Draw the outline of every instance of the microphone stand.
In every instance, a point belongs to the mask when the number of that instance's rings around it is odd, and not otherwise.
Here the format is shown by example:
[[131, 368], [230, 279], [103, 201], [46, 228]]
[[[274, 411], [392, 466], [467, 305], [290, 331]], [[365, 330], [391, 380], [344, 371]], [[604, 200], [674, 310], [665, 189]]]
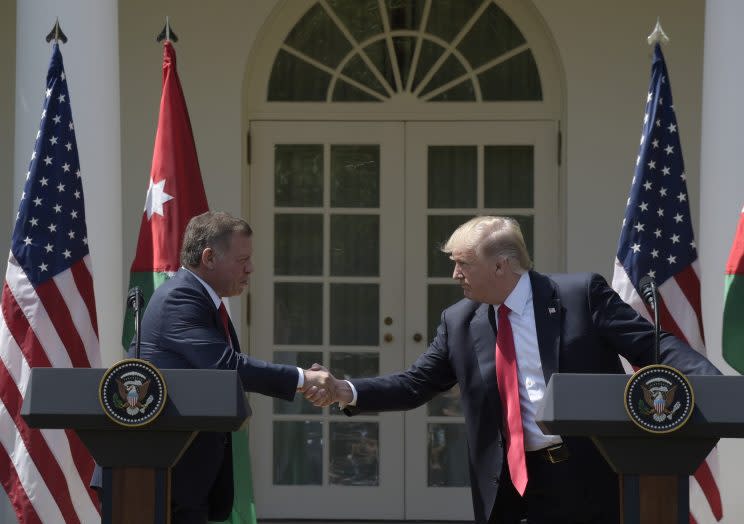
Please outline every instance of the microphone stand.
[[653, 299], [654, 323], [654, 352], [655, 364], [659, 364], [660, 360], [660, 329], [659, 314], [657, 304], [658, 304], [657, 295], [657, 289], [655, 281], [651, 280], [650, 287], [652, 293]]
[[130, 309], [132, 309], [134, 316], [135, 340], [135, 358], [139, 360], [140, 356], [141, 330], [141, 313], [143, 297], [140, 287], [135, 287], [130, 290], [127, 299], [127, 304]]

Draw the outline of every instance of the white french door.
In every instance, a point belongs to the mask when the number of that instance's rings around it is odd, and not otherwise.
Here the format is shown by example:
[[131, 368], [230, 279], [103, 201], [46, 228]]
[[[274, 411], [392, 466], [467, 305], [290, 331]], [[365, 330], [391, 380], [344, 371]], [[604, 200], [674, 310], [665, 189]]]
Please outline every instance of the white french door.
[[[461, 291], [451, 280], [451, 263], [438, 249], [457, 225], [478, 214], [510, 215], [519, 221], [536, 264], [542, 271], [562, 268], [562, 240], [555, 122], [252, 122], [252, 160], [250, 182], [250, 220], [254, 228], [255, 271], [251, 281], [251, 353], [259, 358], [306, 367], [316, 361], [328, 366], [337, 377], [373, 376], [404, 369], [424, 350], [435, 331], [441, 310], [461, 298]], [[408, 413], [367, 414], [348, 419], [335, 408], [317, 409], [298, 397], [292, 404], [252, 394], [251, 444], [257, 512], [265, 518], [389, 519], [472, 520], [464, 425], [457, 388]]]

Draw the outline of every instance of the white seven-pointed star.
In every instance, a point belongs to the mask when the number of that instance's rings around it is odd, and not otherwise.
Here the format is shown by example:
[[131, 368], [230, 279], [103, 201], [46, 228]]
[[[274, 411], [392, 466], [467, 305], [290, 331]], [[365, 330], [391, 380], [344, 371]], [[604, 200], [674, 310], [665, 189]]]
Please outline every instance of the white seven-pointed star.
[[145, 212], [146, 210], [148, 219], [149, 221], [154, 213], [164, 216], [163, 205], [174, 197], [164, 192], [165, 178], [157, 183], [154, 183], [151, 177], [146, 197]]

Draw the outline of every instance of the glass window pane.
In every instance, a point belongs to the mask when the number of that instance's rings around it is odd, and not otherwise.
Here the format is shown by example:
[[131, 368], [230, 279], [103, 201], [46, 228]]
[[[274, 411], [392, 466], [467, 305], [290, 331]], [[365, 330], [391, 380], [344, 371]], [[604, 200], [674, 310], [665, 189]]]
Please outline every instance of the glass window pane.
[[378, 215], [331, 215], [331, 238], [330, 247], [331, 275], [338, 276], [379, 276], [379, 239], [380, 231]]
[[534, 204], [534, 147], [529, 145], [522, 146], [485, 146], [484, 153], [484, 199], [486, 207], [495, 208], [532, 208]]
[[267, 97], [269, 101], [326, 101], [330, 75], [296, 56], [281, 49], [273, 65], [269, 84]]
[[[297, 366], [307, 370], [313, 363], [323, 363], [323, 356], [322, 352], [312, 351], [274, 351], [273, 356], [273, 363]], [[322, 414], [322, 408], [313, 406], [309, 401], [305, 400], [302, 393], [296, 393], [293, 401], [287, 401], [276, 398], [273, 399], [273, 412], [276, 414]]]
[[468, 60], [473, 68], [477, 68], [487, 62], [525, 43], [525, 39], [519, 30], [505, 13], [492, 2], [457, 47]]
[[329, 427], [329, 438], [330, 442], [329, 457], [329, 483], [336, 485], [363, 486], [377, 486], [379, 482], [379, 423], [369, 422], [356, 423], [346, 422], [330, 422]]
[[473, 218], [473, 216], [453, 215], [433, 215], [428, 217], [427, 244], [428, 254], [427, 261], [429, 277], [451, 277], [454, 269], [453, 262], [449, 259], [449, 255], [443, 253], [440, 249], [444, 245], [451, 235], [460, 225]]
[[323, 439], [321, 422], [301, 421], [273, 421], [273, 481], [275, 485], [321, 485], [323, 469], [322, 456]]
[[518, 223], [522, 232], [525, 243], [531, 258], [534, 262], [534, 216], [521, 216], [511, 215], [511, 218], [515, 219]]
[[339, 79], [335, 85], [332, 100], [335, 102], [380, 102], [381, 100], [359, 88], [348, 83], [343, 80]]
[[323, 267], [323, 214], [275, 214], [274, 274], [279, 275], [322, 275]]
[[449, 390], [438, 395], [428, 402], [427, 407], [428, 416], [439, 416], [460, 417], [463, 415], [460, 403], [460, 392], [459, 385], [456, 385]]
[[428, 208], [475, 208], [477, 201], [477, 146], [429, 146], [427, 163], [428, 175]]
[[440, 67], [427, 84], [422, 92], [423, 95], [447, 83], [460, 77], [465, 74], [466, 70], [460, 62], [454, 55], [450, 55]]
[[399, 29], [406, 30], [417, 30], [420, 26], [423, 12], [424, 2], [420, 0], [385, 0], [388, 18], [391, 30], [395, 30]]
[[323, 207], [323, 145], [276, 145], [275, 150], [275, 206], [280, 207]]
[[475, 101], [475, 90], [472, 82], [470, 79], [466, 79], [453, 87], [429, 99], [429, 101], [436, 102], [468, 101]]
[[481, 92], [484, 101], [512, 100], [542, 100], [542, 94], [539, 74], [531, 51], [527, 50], [485, 71], [478, 76], [481, 86]]
[[322, 296], [322, 283], [274, 283], [274, 344], [300, 344], [317, 345], [322, 344], [323, 307]]
[[391, 59], [386, 40], [383, 38], [369, 44], [362, 50], [366, 53], [370, 60], [378, 70], [391, 88], [394, 90], [396, 85], [395, 82]]
[[330, 152], [331, 158], [331, 207], [366, 208], [379, 208], [380, 170], [380, 145], [333, 145]]
[[330, 294], [331, 308], [331, 324], [330, 331], [331, 345], [360, 345], [377, 346], [379, 342], [379, 286], [375, 284], [331, 284]]
[[[360, 55], [357, 54], [348, 61], [343, 70], [342, 73], [348, 77], [374, 90], [382, 95], [387, 96], [386, 90], [380, 83], [377, 78], [369, 68]], [[344, 82], [346, 86], [364, 94], [374, 100], [378, 100], [366, 93]], [[337, 84], [336, 91], [337, 93], [340, 87]]]
[[427, 31], [449, 42], [454, 38], [473, 15], [483, 0], [438, 0], [432, 2], [427, 27]]
[[428, 450], [429, 454], [428, 475], [428, 486], [433, 487], [466, 487], [470, 485], [465, 428], [464, 424], [453, 424], [428, 424]]
[[349, 31], [358, 42], [362, 42], [367, 39], [382, 32], [383, 31], [382, 22], [380, 15], [378, 0], [327, 0], [328, 4], [333, 10]]
[[395, 51], [397, 61], [399, 68], [402, 85], [405, 86], [407, 83], [416, 43], [417, 38], [411, 37], [393, 37], [393, 47]]
[[[358, 378], [375, 377], [379, 375], [379, 353], [375, 352], [359, 352], [355, 353], [345, 352], [332, 352], [330, 358], [330, 372], [337, 378], [347, 380], [354, 378]], [[337, 403], [330, 406], [329, 410], [331, 415], [340, 415], [341, 411]], [[372, 413], [366, 412], [365, 415], [371, 415]]]
[[[436, 331], [441, 321], [441, 315], [443, 310], [464, 298], [462, 287], [458, 284], [429, 284], [427, 287], [428, 292], [427, 309], [427, 324], [428, 334], [431, 340], [436, 335]], [[450, 273], [453, 269], [453, 265], [450, 260]]]
[[422, 42], [421, 49], [414, 76], [413, 89], [416, 89], [420, 83], [432, 67], [442, 54], [444, 50], [440, 45], [428, 40], [423, 40]]
[[309, 9], [299, 22], [293, 28], [285, 42], [288, 45], [323, 64], [332, 68], [336, 67], [341, 60], [350, 50], [352, 46], [319, 2]]

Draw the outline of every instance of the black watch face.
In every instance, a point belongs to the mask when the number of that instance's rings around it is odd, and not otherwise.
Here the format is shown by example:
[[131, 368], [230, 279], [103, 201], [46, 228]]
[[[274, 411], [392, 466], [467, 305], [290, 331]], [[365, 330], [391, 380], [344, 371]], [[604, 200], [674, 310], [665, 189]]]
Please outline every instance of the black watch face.
[[631, 420], [638, 426], [646, 431], [653, 433], [667, 433], [677, 430], [685, 424], [691, 415], [694, 407], [694, 394], [688, 379], [678, 370], [669, 366], [661, 365], [652, 365], [640, 369], [631, 377], [626, 386], [624, 402], [626, 410]]
[[146, 361], [137, 359], [127, 359], [116, 363], [104, 373], [99, 388], [99, 399], [104, 412], [111, 420], [120, 425], [128, 427], [136, 427], [148, 424], [157, 418], [165, 405], [167, 394], [166, 384], [159, 370], [152, 364]]

